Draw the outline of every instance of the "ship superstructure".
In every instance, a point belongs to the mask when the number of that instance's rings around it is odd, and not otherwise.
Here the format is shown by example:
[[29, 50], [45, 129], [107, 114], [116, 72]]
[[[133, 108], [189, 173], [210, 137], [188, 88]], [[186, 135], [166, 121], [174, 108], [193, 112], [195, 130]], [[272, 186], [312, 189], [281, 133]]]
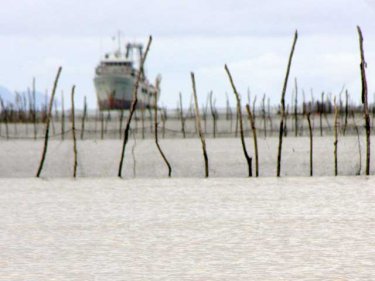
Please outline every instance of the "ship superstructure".
[[[99, 110], [114, 110], [129, 109], [133, 98], [133, 93], [139, 69], [139, 62], [143, 55], [143, 44], [131, 43], [126, 44], [126, 51], [124, 54], [119, 47], [114, 53], [107, 53], [96, 68], [96, 73], [94, 81], [98, 102]], [[159, 94], [158, 90], [146, 79], [145, 72], [141, 73], [141, 78], [138, 89], [138, 99], [137, 108], [150, 107], [154, 105], [154, 98], [158, 99]], [[136, 67], [135, 55], [138, 57], [138, 67]], [[137, 53], [133, 53], [135, 49]]]

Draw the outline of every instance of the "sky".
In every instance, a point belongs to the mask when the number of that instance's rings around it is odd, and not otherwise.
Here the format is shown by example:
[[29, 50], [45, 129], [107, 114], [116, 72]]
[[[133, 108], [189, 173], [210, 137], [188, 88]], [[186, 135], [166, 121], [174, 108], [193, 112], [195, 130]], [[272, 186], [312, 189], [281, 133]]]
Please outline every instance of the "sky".
[[247, 91], [260, 100], [264, 92], [275, 105], [279, 102], [294, 31], [298, 30], [299, 36], [292, 65], [286, 100], [290, 103], [295, 77], [298, 82], [299, 92], [304, 91], [308, 100], [312, 94], [317, 98], [323, 90], [336, 96], [345, 86], [354, 101], [359, 102], [361, 89], [359, 63], [360, 56], [356, 26], [360, 24], [364, 37], [364, 43], [370, 98], [372, 102], [375, 89], [375, 0], [277, 0], [252, 1], [238, 0], [227, 1], [221, 0], [136, 0], [93, 0], [89, 1], [75, 0], [1, 0], [0, 19], [0, 85], [12, 91], [22, 91], [31, 86], [32, 78], [36, 78], [37, 89], [42, 92], [51, 89], [58, 66], [63, 67], [57, 98], [64, 94], [67, 108], [72, 85], [76, 84], [77, 106], [82, 107], [83, 96], [87, 96], [90, 108], [95, 108], [97, 103], [93, 81], [95, 67], [106, 52], [114, 50], [116, 46], [112, 39], [120, 30], [123, 46], [128, 41], [146, 42], [148, 34], [154, 37], [146, 64], [147, 74], [152, 82], [160, 72], [162, 76], [160, 104], [172, 108], [176, 108], [179, 92], [182, 92], [184, 107], [189, 106], [192, 90], [190, 76], [192, 70], [195, 74], [200, 105], [205, 103], [207, 94], [213, 91], [217, 106], [224, 107], [227, 95], [233, 106], [235, 99], [224, 69], [224, 64], [228, 65], [243, 101], [247, 101]]

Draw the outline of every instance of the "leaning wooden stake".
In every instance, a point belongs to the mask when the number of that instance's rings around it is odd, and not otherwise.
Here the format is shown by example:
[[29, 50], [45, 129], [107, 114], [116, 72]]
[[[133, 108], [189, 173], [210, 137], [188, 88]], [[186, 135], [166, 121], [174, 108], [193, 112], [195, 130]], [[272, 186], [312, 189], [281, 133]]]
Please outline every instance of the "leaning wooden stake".
[[44, 147], [40, 163], [36, 176], [36, 177], [40, 177], [40, 175], [42, 171], [44, 163], [47, 150], [49, 135], [49, 128], [51, 115], [53, 102], [57, 86], [58, 82], [62, 69], [62, 67], [59, 67], [54, 83], [53, 90], [50, 99], [48, 113], [46, 121], [45, 138], [44, 143]]
[[74, 179], [76, 177], [77, 165], [77, 150], [76, 137], [75, 118], [75, 113], [74, 100], [75, 86], [72, 87], [71, 98], [71, 108], [72, 128], [73, 146], [74, 160], [73, 171], [73, 175]]
[[308, 123], [309, 132], [310, 144], [310, 176], [313, 176], [313, 138], [311, 122], [310, 116], [311, 114], [309, 111], [306, 115]]
[[257, 138], [257, 134], [256, 130], [255, 121], [251, 112], [249, 104], [248, 105], [247, 103], [246, 108], [250, 122], [253, 134], [254, 143], [255, 157], [255, 172], [257, 178], [259, 175], [259, 162], [258, 151]]
[[[154, 99], [154, 128], [155, 142], [158, 149], [162, 157], [168, 168], [168, 177], [171, 177], [172, 170], [171, 166], [161, 148], [158, 141], [158, 115], [157, 98], [157, 94], [156, 92]], [[160, 83], [160, 79], [157, 79], [156, 82], [156, 88], [159, 93], [160, 90], [160, 86], [159, 88]]]
[[366, 175], [370, 175], [370, 121], [368, 105], [368, 93], [366, 75], [365, 69], [367, 66], [364, 56], [363, 42], [363, 38], [361, 30], [359, 26], [357, 26], [359, 37], [360, 50], [361, 60], [360, 67], [361, 71], [362, 91], [362, 102], [363, 106], [365, 123], [366, 135]]
[[279, 135], [278, 155], [277, 158], [277, 177], [280, 177], [281, 167], [281, 160], [282, 142], [284, 125], [285, 111], [285, 95], [288, 81], [291, 64], [294, 51], [298, 36], [298, 34], [297, 29], [295, 32], [294, 39], [292, 47], [289, 58], [286, 75], [284, 82], [283, 91], [282, 89], [281, 104], [280, 111], [281, 115]]
[[205, 137], [202, 131], [201, 124], [200, 116], [199, 112], [198, 101], [196, 91], [196, 87], [194, 74], [195, 73], [191, 72], [191, 76], [193, 92], [195, 108], [195, 115], [196, 127], [198, 131], [199, 136], [201, 140], [203, 153], [205, 164], [205, 177], [208, 177], [209, 175], [209, 167], [208, 158], [206, 150], [206, 146]]
[[152, 41], [152, 37], [150, 35], [148, 42], [145, 52], [142, 58], [141, 59], [140, 65], [135, 84], [133, 91], [133, 99], [131, 104], [130, 113], [129, 113], [125, 128], [124, 135], [123, 143], [120, 160], [118, 172], [118, 177], [122, 177], [122, 169], [124, 158], [125, 153], [126, 145], [128, 141], [130, 125], [138, 100], [137, 96], [138, 90], [139, 85], [143, 71], [144, 64]]
[[241, 104], [240, 97], [234, 84], [232, 77], [228, 68], [225, 64], [225, 69], [229, 78], [233, 91], [236, 97], [237, 103], [237, 111], [239, 118], [240, 132], [240, 136], [243, 150], [248, 166], [248, 176], [251, 177], [252, 175], [252, 158], [248, 155], [244, 138], [243, 125], [242, 119]]

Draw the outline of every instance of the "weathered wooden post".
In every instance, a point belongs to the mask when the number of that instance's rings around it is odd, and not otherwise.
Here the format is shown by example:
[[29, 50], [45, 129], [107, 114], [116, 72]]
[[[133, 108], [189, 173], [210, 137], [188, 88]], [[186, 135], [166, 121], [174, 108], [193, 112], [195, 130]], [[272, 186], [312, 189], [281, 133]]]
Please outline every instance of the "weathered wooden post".
[[122, 169], [124, 158], [125, 153], [126, 145], [128, 141], [130, 125], [137, 103], [138, 100], [137, 95], [139, 84], [141, 77], [142, 72], [143, 74], [144, 63], [147, 57], [152, 40], [152, 38], [150, 35], [148, 42], [145, 53], [141, 59], [140, 66], [137, 76], [133, 92], [133, 99], [132, 101], [130, 110], [126, 124], [124, 134], [124, 138], [123, 143], [120, 160], [118, 172], [118, 177], [122, 177]]
[[266, 119], [266, 111], [265, 106], [266, 106], [265, 104], [266, 96], [264, 93], [262, 100], [262, 115], [263, 119], [264, 133], [264, 138], [268, 137], [267, 136], [267, 132]]
[[209, 95], [209, 98], [210, 110], [213, 122], [213, 137], [216, 138], [216, 134], [217, 124], [216, 120], [217, 118], [217, 114], [213, 100], [213, 92], [211, 91]]
[[198, 132], [202, 145], [203, 154], [205, 163], [205, 177], [208, 177], [209, 175], [209, 169], [208, 158], [207, 154], [206, 147], [205, 137], [202, 131], [201, 124], [199, 109], [198, 105], [198, 101], [196, 91], [195, 79], [194, 74], [195, 73], [191, 72], [191, 76], [193, 92], [194, 97], [195, 111], [196, 129], [197, 127]]
[[363, 38], [361, 30], [359, 26], [357, 26], [357, 30], [359, 35], [360, 53], [361, 59], [360, 68], [361, 72], [362, 90], [362, 102], [363, 106], [365, 123], [366, 135], [366, 175], [370, 175], [370, 121], [368, 105], [368, 93], [366, 75], [365, 69], [367, 66], [367, 64], [364, 57]]
[[182, 99], [182, 95], [180, 91], [179, 96], [179, 103], [180, 107], [179, 109], [181, 124], [181, 131], [184, 139], [186, 137], [185, 128], [185, 118], [183, 112]]
[[250, 107], [248, 103], [246, 106], [246, 108], [253, 134], [254, 145], [255, 155], [255, 169], [256, 177], [260, 176], [259, 175], [259, 161], [258, 150], [257, 139], [257, 135], [256, 128], [253, 116], [250, 110]]
[[348, 121], [348, 111], [349, 107], [348, 102], [349, 97], [348, 90], [346, 90], [345, 97], [346, 95], [345, 104], [345, 118], [344, 125], [343, 134], [345, 137]]
[[64, 140], [65, 134], [65, 117], [64, 100], [64, 96], [62, 91], [61, 96], [61, 140]]
[[74, 159], [73, 170], [73, 175], [74, 179], [76, 177], [77, 165], [77, 151], [76, 136], [75, 119], [75, 115], [74, 100], [75, 86], [72, 87], [71, 98], [71, 108], [72, 128], [73, 146]]
[[62, 67], [60, 66], [57, 73], [54, 84], [52, 93], [50, 99], [48, 113], [46, 123], [45, 134], [44, 147], [40, 163], [36, 176], [36, 177], [40, 177], [43, 167], [47, 150], [49, 135], [49, 128], [51, 116], [52, 111], [53, 101], [55, 94], [58, 82], [62, 69]]
[[295, 92], [294, 109], [295, 126], [295, 137], [299, 136], [298, 135], [298, 91], [297, 78], [295, 78]]
[[37, 127], [36, 120], [37, 122], [36, 109], [36, 95], [35, 82], [35, 78], [33, 78], [32, 87], [32, 107], [33, 115], [32, 113], [33, 118], [34, 136], [34, 140], [38, 139], [37, 138]]
[[310, 118], [311, 112], [308, 112], [306, 115], [308, 123], [309, 132], [310, 144], [310, 176], [313, 176], [313, 136], [311, 122]]
[[[168, 168], [168, 177], [171, 177], [172, 169], [170, 164], [162, 150], [159, 144], [158, 139], [158, 116], [157, 97], [157, 93], [155, 94], [154, 103], [154, 130], [155, 142], [158, 149], [164, 161]], [[160, 89], [160, 86], [159, 88], [160, 83], [160, 79], [158, 76], [158, 79], [156, 81], [156, 88], [158, 91], [159, 93]]]
[[3, 111], [5, 125], [6, 135], [6, 139], [9, 140], [9, 135], [8, 118], [9, 118], [8, 115], [8, 109], [4, 104], [4, 102], [2, 98], [0, 96], [0, 102], [2, 109], [2, 113]]
[[336, 102], [336, 96], [334, 99], [334, 172], [336, 177], [338, 174], [337, 156], [338, 135], [338, 108]]
[[322, 92], [321, 97], [321, 102], [319, 110], [320, 122], [320, 135], [321, 137], [323, 136], [322, 119], [324, 110], [325, 112], [324, 97], [324, 92]]
[[359, 163], [358, 172], [357, 170], [356, 175], [360, 175], [361, 174], [362, 162], [361, 142], [360, 141], [359, 130], [355, 120], [355, 115], [353, 110], [352, 109], [351, 114], [353, 121], [354, 128], [357, 136], [358, 149], [359, 155]]
[[244, 138], [243, 125], [242, 118], [241, 103], [239, 95], [233, 81], [232, 77], [228, 68], [226, 64], [225, 66], [225, 69], [229, 78], [233, 91], [236, 97], [237, 103], [237, 110], [239, 118], [240, 132], [241, 141], [243, 150], [248, 166], [248, 176], [251, 177], [252, 177], [252, 158], [248, 155]]
[[278, 155], [277, 158], [277, 177], [280, 177], [281, 167], [281, 160], [282, 142], [284, 125], [285, 111], [285, 95], [288, 81], [291, 64], [294, 51], [298, 36], [298, 34], [297, 29], [295, 32], [294, 39], [292, 47], [289, 58], [286, 75], [284, 82], [283, 91], [282, 89], [281, 104], [280, 111], [281, 115], [279, 135]]

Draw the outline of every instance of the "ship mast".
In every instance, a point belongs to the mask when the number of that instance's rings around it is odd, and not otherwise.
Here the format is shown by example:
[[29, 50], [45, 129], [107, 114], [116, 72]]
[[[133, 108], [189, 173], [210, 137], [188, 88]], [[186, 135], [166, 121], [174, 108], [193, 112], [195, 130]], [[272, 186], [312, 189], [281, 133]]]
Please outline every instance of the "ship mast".
[[[133, 51], [135, 48], [137, 52], [138, 50], [138, 55], [139, 63], [138, 63], [140, 66], [143, 55], [143, 45], [139, 43], [128, 43], [126, 46], [126, 52], [125, 56], [127, 60], [131, 56], [133, 60], [133, 55], [134, 55]], [[144, 70], [142, 74], [144, 77]]]

